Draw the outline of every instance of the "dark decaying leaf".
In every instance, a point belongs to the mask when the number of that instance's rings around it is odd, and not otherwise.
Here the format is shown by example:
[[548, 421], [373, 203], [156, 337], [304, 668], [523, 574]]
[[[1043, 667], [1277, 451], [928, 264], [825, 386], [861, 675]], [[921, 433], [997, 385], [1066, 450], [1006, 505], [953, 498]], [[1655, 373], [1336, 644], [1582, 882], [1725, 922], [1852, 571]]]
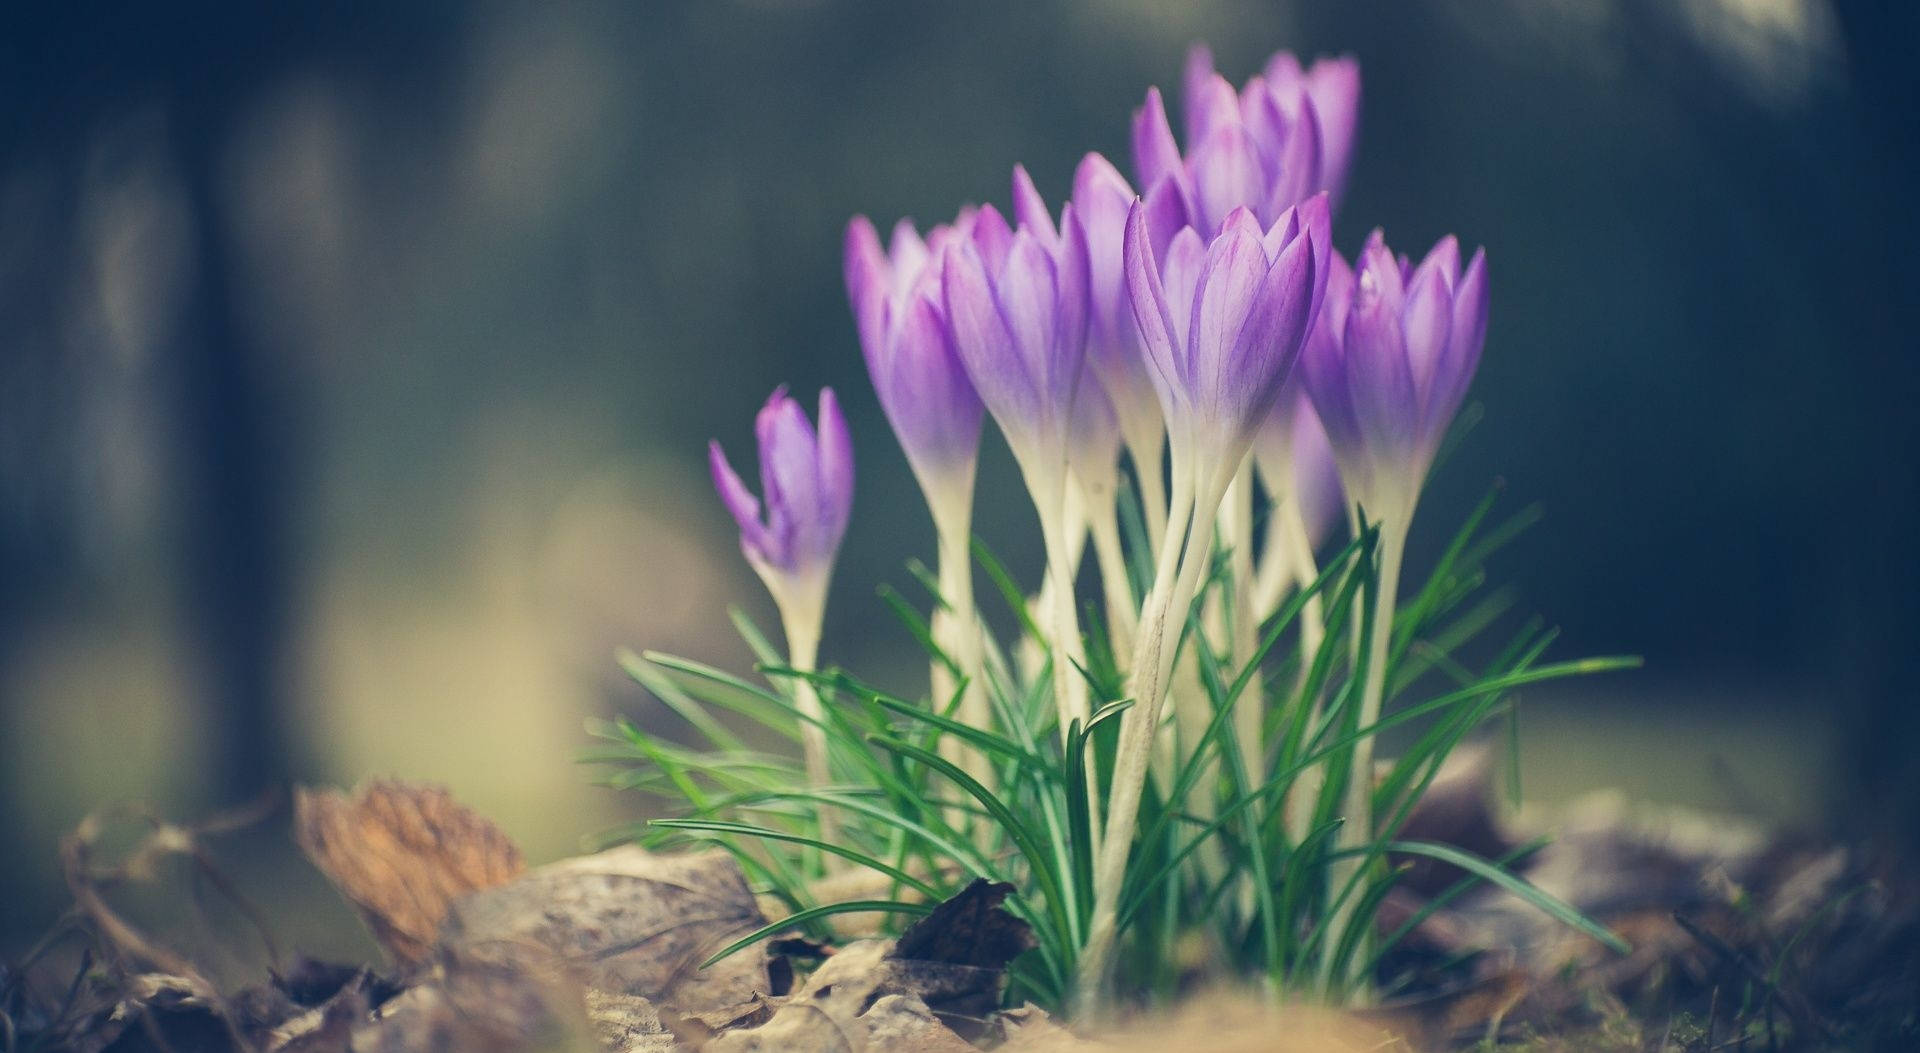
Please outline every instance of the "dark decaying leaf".
[[889, 958], [1002, 970], [1017, 956], [1034, 947], [1034, 940], [1029, 925], [1005, 911], [1001, 904], [1015, 891], [1013, 885], [978, 878], [901, 933]]
[[396, 961], [410, 965], [425, 959], [451, 903], [470, 893], [502, 885], [525, 870], [519, 849], [493, 823], [457, 802], [442, 788], [395, 781], [375, 781], [350, 798], [333, 790], [299, 789], [295, 797], [295, 837], [306, 856], [361, 913], [381, 945]]

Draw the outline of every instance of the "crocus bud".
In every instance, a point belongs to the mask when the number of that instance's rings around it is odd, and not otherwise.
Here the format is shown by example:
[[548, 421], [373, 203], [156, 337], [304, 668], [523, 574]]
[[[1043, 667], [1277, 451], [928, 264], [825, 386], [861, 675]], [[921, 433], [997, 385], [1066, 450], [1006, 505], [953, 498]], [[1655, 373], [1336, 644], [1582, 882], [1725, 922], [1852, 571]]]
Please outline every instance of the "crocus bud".
[[1320, 194], [1297, 208], [1288, 209], [1264, 231], [1249, 209], [1234, 209], [1209, 245], [1189, 226], [1174, 236], [1161, 260], [1149, 234], [1145, 204], [1136, 204], [1129, 217], [1124, 250], [1130, 297], [1168, 423], [1175, 465], [1187, 464], [1199, 496], [1218, 495], [1246, 455], [1255, 432], [1279, 398], [1297, 360], [1324, 291], [1330, 234], [1326, 198]]
[[[1358, 114], [1358, 68], [1352, 59], [1323, 60], [1303, 74], [1292, 55], [1282, 52], [1269, 62], [1267, 74], [1253, 76], [1239, 92], [1214, 71], [1210, 51], [1197, 45], [1189, 56], [1184, 78], [1185, 152], [1176, 144], [1160, 92], [1150, 88], [1145, 104], [1134, 116], [1133, 145], [1137, 175], [1146, 187], [1168, 178], [1178, 186], [1193, 222], [1205, 236], [1215, 232], [1233, 207], [1248, 207], [1263, 226], [1271, 225], [1283, 210], [1323, 191], [1336, 201], [1342, 193]], [[1338, 147], [1339, 155], [1330, 154], [1329, 143]]]
[[1410, 517], [1431, 463], [1472, 379], [1484, 344], [1488, 307], [1485, 255], [1481, 249], [1462, 272], [1458, 242], [1451, 236], [1442, 239], [1416, 268], [1394, 255], [1377, 229], [1366, 243], [1355, 271], [1336, 258], [1323, 311], [1304, 357], [1303, 374], [1307, 389], [1327, 431], [1347, 494], [1375, 517]]
[[1083, 229], [1070, 204], [1063, 210], [1057, 228], [1024, 170], [1015, 169], [1016, 231], [992, 206], [982, 206], [966, 236], [949, 245], [942, 275], [946, 308], [955, 349], [981, 399], [1002, 430], [1038, 502], [1065, 485], [1070, 415], [1084, 364], [1088, 313], [1088, 259]]
[[852, 447], [847, 427], [831, 388], [821, 390], [818, 433], [783, 385], [775, 390], [755, 420], [765, 509], [731, 467], [717, 441], [710, 443], [710, 466], [716, 490], [739, 526], [742, 551], [782, 609], [783, 619], [818, 625], [835, 557], [850, 518], [853, 486]]
[[946, 244], [962, 236], [973, 220], [972, 210], [965, 210], [954, 225], [936, 225], [923, 240], [910, 221], [902, 220], [893, 228], [890, 250], [884, 250], [872, 222], [858, 215], [848, 225], [845, 240], [845, 279], [869, 373], [882, 407], [937, 519], [968, 518], [974, 480], [983, 407], [953, 348], [942, 301], [941, 270]]

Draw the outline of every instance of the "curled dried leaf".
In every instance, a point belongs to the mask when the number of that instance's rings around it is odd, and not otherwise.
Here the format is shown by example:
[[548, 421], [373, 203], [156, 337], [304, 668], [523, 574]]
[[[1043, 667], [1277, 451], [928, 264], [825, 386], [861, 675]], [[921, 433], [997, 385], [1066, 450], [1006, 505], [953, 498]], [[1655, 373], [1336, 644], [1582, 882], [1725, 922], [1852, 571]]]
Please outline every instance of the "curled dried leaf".
[[383, 779], [364, 786], [351, 798], [332, 790], [297, 789], [295, 799], [295, 838], [305, 855], [362, 914], [382, 948], [398, 962], [412, 965], [426, 958], [452, 902], [472, 892], [505, 884], [524, 872], [520, 850], [493, 823], [459, 803], [444, 788]]

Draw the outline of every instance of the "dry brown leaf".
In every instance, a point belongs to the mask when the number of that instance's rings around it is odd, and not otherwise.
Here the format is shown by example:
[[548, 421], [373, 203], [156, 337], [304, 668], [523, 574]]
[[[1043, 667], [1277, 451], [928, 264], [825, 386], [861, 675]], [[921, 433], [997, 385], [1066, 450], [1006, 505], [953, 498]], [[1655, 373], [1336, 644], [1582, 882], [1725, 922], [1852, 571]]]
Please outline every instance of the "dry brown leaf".
[[752, 1003], [770, 994], [767, 948], [760, 942], [704, 970], [700, 963], [735, 940], [766, 924], [736, 863], [723, 850], [683, 855], [656, 855], [634, 846], [621, 847], [544, 866], [505, 886], [476, 893], [455, 905], [443, 932], [442, 951], [473, 959], [560, 966], [587, 988], [645, 998], [663, 1010], [686, 1016]]
[[336, 791], [300, 788], [295, 795], [295, 837], [304, 854], [361, 913], [381, 946], [399, 963], [415, 964], [426, 958], [452, 902], [468, 894], [506, 884], [525, 869], [519, 849], [493, 823], [457, 802], [444, 788], [384, 779], [364, 786], [351, 799]]

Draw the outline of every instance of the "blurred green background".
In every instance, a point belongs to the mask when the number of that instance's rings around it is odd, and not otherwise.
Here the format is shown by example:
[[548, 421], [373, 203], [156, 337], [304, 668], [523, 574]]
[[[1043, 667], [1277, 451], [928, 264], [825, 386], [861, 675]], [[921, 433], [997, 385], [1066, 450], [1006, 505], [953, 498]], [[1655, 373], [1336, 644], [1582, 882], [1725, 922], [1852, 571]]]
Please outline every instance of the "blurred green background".
[[[292, 779], [350, 784], [374, 773], [444, 781], [545, 860], [642, 806], [593, 787], [573, 761], [586, 717], [623, 711], [665, 727], [660, 709], [617, 673], [616, 647], [661, 648], [745, 667], [723, 606], [770, 613], [704, 477], [710, 436], [747, 456], [751, 415], [775, 383], [841, 391], [859, 445], [859, 498], [827, 630], [826, 655], [906, 690], [924, 673], [873, 591], [932, 545], [910, 478], [867, 387], [841, 285], [840, 232], [850, 214], [942, 220], [963, 200], [1004, 202], [1015, 161], [1057, 199], [1086, 149], [1125, 161], [1128, 119], [1149, 83], [1175, 89], [1185, 48], [1203, 39], [1236, 81], [1277, 48], [1358, 54], [1366, 79], [1360, 147], [1336, 239], [1350, 253], [1376, 224], [1410, 252], [1451, 231], [1488, 247], [1494, 276], [1492, 331], [1475, 392], [1486, 418], [1431, 486], [1412, 555], [1416, 568], [1498, 476], [1512, 508], [1540, 500], [1548, 518], [1495, 565], [1566, 637], [1560, 653], [1644, 653], [1646, 671], [1533, 695], [1522, 724], [1529, 796], [1549, 802], [1595, 786], [1846, 831], [1902, 830], [1915, 820], [1916, 384], [1914, 5], [1817, 0], [1405, 0], [1398, 2], [949, 4], [710, 0], [699, 4], [58, 5], [0, 15], [0, 951], [42, 930], [61, 905], [55, 843], [87, 811], [130, 798], [192, 816]], [[996, 437], [983, 471], [980, 532], [1029, 574], [1040, 558], [1027, 503]], [[270, 903], [314, 892], [274, 827], [251, 849]], [[345, 910], [328, 906], [293, 924], [324, 949], [353, 945]]]

